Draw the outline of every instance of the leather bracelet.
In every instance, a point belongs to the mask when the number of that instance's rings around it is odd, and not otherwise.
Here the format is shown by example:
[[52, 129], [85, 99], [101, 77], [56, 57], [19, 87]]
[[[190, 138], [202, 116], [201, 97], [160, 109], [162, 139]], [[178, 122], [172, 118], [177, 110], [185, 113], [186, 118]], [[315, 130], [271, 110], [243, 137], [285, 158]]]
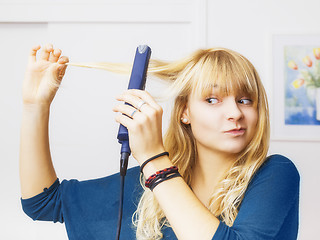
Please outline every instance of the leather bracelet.
[[162, 156], [166, 156], [165, 155], [169, 156], [169, 153], [167, 152], [163, 152], [159, 154], [152, 157], [148, 159], [144, 162], [142, 164], [140, 168], [140, 172], [143, 173], [143, 169], [147, 163], [148, 163], [153, 160]]
[[156, 173], [151, 175], [145, 182], [146, 187], [150, 187], [149, 186], [152, 182], [157, 181], [159, 178], [163, 178], [170, 174], [178, 172], [178, 168], [175, 166], [174, 166], [167, 168], [156, 172]]
[[179, 172], [178, 173], [178, 169], [176, 166], [172, 166], [163, 170], [158, 171], [154, 174], [149, 177], [145, 182], [145, 186], [149, 188], [150, 188], [151, 191], [160, 183], [164, 181], [168, 180], [175, 177], [179, 177], [181, 176]]
[[165, 178], [161, 178], [161, 179], [155, 182], [149, 187], [152, 192], [154, 188], [159, 184], [167, 180], [177, 177], [181, 177], [180, 173], [179, 172], [175, 172], [177, 173], [174, 173], [170, 175]]

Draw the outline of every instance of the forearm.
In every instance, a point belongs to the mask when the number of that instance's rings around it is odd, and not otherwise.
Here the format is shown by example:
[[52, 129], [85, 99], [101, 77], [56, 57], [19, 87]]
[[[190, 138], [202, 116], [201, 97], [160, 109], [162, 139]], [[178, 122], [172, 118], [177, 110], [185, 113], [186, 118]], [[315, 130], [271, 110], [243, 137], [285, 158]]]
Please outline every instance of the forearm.
[[57, 178], [51, 159], [48, 131], [49, 113], [49, 106], [28, 105], [24, 105], [23, 108], [20, 142], [20, 172], [21, 192], [22, 198], [28, 198], [36, 195], [43, 191], [44, 188], [48, 188]]
[[[171, 225], [178, 239], [188, 240], [189, 239], [211, 239], [219, 226], [219, 220], [202, 204], [182, 178], [174, 178], [167, 181], [164, 181], [154, 188], [153, 192]], [[172, 166], [171, 162], [167, 157], [160, 158], [147, 164], [145, 168], [144, 173], [147, 177], [159, 170]]]

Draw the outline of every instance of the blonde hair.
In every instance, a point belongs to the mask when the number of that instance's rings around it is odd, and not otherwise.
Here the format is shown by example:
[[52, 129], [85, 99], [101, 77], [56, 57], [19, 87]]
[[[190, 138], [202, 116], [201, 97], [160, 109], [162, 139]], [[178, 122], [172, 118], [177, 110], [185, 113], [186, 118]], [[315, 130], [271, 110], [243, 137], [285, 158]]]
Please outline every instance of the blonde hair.
[[[176, 96], [169, 126], [164, 137], [164, 148], [169, 152], [172, 163], [178, 167], [180, 173], [186, 182], [190, 186], [192, 178], [192, 171], [197, 159], [197, 149], [191, 127], [181, 122], [181, 117], [191, 93], [206, 95], [212, 90], [212, 86], [219, 86], [220, 93], [225, 95], [242, 93], [246, 96], [251, 97], [258, 112], [258, 119], [255, 134], [248, 145], [239, 155], [215, 189], [210, 199], [208, 209], [229, 226], [232, 226], [238, 213], [238, 209], [249, 183], [253, 176], [266, 159], [269, 143], [269, 112], [266, 94], [256, 69], [247, 59], [238, 53], [224, 48], [213, 48], [197, 51], [185, 58], [174, 62], [166, 62], [150, 60], [148, 72], [160, 78], [172, 82], [170, 89]], [[136, 234], [137, 239], [162, 239], [161, 227], [168, 224], [165, 216], [152, 192], [142, 185], [144, 190], [133, 218], [134, 223], [137, 229]], [[118, 68], [116, 72], [127, 73], [129, 71]], [[109, 67], [104, 68], [100, 63], [99, 68], [114, 70]], [[141, 184], [145, 177], [141, 176]]]

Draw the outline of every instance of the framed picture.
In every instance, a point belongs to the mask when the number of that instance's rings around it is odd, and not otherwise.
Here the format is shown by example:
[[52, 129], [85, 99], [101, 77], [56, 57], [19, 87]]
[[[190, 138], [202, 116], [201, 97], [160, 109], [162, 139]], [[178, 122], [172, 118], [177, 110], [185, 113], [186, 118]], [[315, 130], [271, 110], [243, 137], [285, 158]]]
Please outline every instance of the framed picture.
[[273, 35], [273, 44], [273, 91], [274, 95], [273, 102], [274, 109], [273, 116], [273, 130], [272, 135], [274, 140], [303, 140], [320, 141], [320, 35]]

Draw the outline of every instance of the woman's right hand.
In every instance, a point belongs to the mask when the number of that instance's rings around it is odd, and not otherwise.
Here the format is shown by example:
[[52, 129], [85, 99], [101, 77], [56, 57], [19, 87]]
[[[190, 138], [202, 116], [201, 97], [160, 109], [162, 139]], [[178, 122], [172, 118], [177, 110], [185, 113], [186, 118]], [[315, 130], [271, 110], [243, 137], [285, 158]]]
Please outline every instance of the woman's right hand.
[[30, 105], [40, 105], [49, 107], [59, 87], [65, 72], [67, 66], [66, 63], [70, 60], [66, 57], [61, 55], [61, 50], [56, 48], [55, 50], [52, 45], [48, 43], [42, 50], [38, 59], [36, 58], [37, 52], [41, 47], [37, 46], [33, 47], [29, 56], [29, 60], [23, 84], [23, 89], [22, 93], [23, 97], [23, 103]]

